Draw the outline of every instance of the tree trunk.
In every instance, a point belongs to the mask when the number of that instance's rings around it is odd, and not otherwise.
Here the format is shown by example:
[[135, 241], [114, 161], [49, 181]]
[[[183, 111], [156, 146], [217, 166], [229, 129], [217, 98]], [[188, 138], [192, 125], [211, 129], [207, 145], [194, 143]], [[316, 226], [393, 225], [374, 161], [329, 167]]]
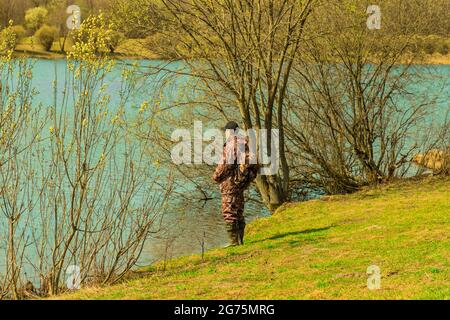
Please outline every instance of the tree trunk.
[[257, 176], [256, 182], [257, 188], [262, 198], [265, 205], [267, 206], [271, 213], [274, 213], [282, 204], [288, 200], [288, 196], [287, 191], [283, 190], [282, 183], [281, 179], [277, 176]]

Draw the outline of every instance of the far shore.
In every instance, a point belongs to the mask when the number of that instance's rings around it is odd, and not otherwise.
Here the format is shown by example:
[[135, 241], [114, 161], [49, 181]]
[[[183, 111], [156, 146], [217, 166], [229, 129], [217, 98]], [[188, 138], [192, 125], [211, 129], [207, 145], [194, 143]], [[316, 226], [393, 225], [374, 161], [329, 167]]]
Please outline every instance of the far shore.
[[[55, 60], [58, 59], [65, 59], [67, 54], [51, 51], [29, 50], [17, 50], [14, 52], [14, 56], [27, 57], [31, 58]], [[119, 60], [150, 60], [148, 61], [157, 60], [172, 60], [169, 58], [165, 57], [154, 54], [145, 55], [133, 54], [128, 54], [120, 52], [116, 52], [109, 55], [109, 57]], [[428, 54], [424, 56], [421, 60], [416, 62], [415, 64], [420, 65], [450, 65], [450, 54], [444, 55], [436, 53], [434, 54]]]
[[[12, 56], [18, 57], [22, 57], [38, 59], [55, 60], [64, 59], [68, 56], [66, 54], [54, 52], [37, 52], [19, 51], [15, 51]], [[162, 57], [150, 57], [135, 55], [127, 55], [115, 53], [107, 55], [111, 58], [119, 60], [166, 60]]]
[[[63, 59], [67, 56], [61, 49], [63, 45], [66, 52], [70, 52], [73, 44], [68, 40], [62, 44], [62, 39], [54, 42], [52, 48], [48, 51], [33, 37], [27, 37], [20, 40], [15, 49], [14, 55], [18, 56], [42, 59]], [[151, 61], [160, 60], [172, 60], [174, 59], [149, 49], [149, 46], [144, 39], [127, 39], [120, 45], [116, 49], [113, 53], [108, 54], [111, 58], [119, 60], [147, 60]], [[432, 54], [424, 54], [414, 63], [418, 65], [450, 65], [450, 53], [446, 54], [434, 53]]]
[[450, 65], [450, 54], [444, 55], [439, 54], [435, 54], [433, 55], [427, 55], [424, 61], [426, 64], [439, 65]]

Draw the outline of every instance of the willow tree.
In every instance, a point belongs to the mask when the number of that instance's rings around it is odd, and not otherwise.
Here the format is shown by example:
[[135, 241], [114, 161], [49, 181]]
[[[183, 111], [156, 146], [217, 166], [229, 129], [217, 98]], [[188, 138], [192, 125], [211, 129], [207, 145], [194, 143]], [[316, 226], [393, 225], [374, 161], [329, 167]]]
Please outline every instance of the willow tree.
[[30, 156], [40, 139], [39, 134], [43, 125], [40, 115], [46, 112], [39, 106], [33, 106], [32, 102], [35, 95], [32, 85], [32, 78], [33, 62], [23, 58], [12, 58], [15, 37], [9, 27], [0, 32], [0, 197], [1, 201], [0, 206], [0, 299], [9, 296], [18, 299], [22, 268], [25, 261], [24, 252], [30, 243], [27, 234], [27, 227], [32, 221], [27, 213], [35, 207], [34, 197], [38, 197], [40, 190], [33, 187], [33, 160]]
[[328, 1], [328, 10], [318, 10], [313, 13], [314, 26], [309, 26], [314, 36], [314, 28], [320, 28], [322, 36], [318, 38], [310, 37], [304, 46], [303, 61], [297, 61], [294, 68], [289, 105], [285, 114], [285, 130], [289, 139], [290, 155], [294, 162], [291, 171], [291, 186], [299, 189], [307, 187], [333, 193], [354, 192], [362, 186], [392, 181], [412, 174], [411, 159], [418, 152], [426, 153], [430, 148], [447, 149], [445, 139], [448, 134], [450, 107], [447, 103], [448, 71], [423, 66], [423, 53], [416, 49], [418, 34], [425, 33], [433, 23], [418, 7], [408, 14], [415, 16], [404, 25], [397, 17], [407, 9], [414, 8], [400, 0], [379, 1], [382, 14], [382, 24], [380, 30], [367, 28], [366, 4], [355, 0], [341, 1]]
[[[127, 111], [137, 87], [136, 68], [123, 67], [107, 57], [108, 47], [108, 23], [102, 14], [85, 19], [77, 33], [76, 42], [67, 60], [67, 66], [60, 73], [56, 64], [52, 84], [53, 102], [45, 108], [39, 103], [36, 90], [33, 86], [33, 62], [28, 59], [13, 57], [14, 35], [8, 27], [0, 39], [0, 298], [17, 299], [58, 294], [67, 289], [75, 289], [80, 285], [111, 284], [122, 280], [137, 263], [151, 234], [159, 232], [171, 187], [168, 171], [161, 173], [148, 156], [149, 145], [144, 141], [132, 139], [128, 133], [132, 117]], [[164, 189], [156, 185], [156, 181], [164, 184]]]
[[302, 42], [304, 26], [317, 1], [311, 0], [163, 0], [164, 5], [171, 18], [170, 36], [176, 39], [176, 51], [184, 62], [185, 70], [179, 72], [187, 73], [197, 79], [196, 88], [204, 93], [205, 101], [217, 111], [217, 116], [239, 112], [244, 129], [255, 129], [259, 136], [263, 133], [260, 129], [265, 129], [266, 139], [269, 153], [274, 152], [271, 148], [271, 129], [279, 129], [279, 150], [280, 168], [277, 173], [271, 176], [258, 176], [257, 187], [266, 205], [273, 210], [289, 198], [289, 167], [286, 154], [284, 126], [282, 116], [293, 64], [298, 55]]

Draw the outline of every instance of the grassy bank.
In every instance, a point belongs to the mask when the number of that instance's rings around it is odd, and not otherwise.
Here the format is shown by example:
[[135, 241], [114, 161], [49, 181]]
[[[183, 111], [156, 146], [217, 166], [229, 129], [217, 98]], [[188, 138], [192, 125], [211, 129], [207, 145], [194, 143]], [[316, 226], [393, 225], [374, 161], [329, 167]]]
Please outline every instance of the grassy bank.
[[[218, 249], [208, 252], [203, 260], [198, 255], [171, 260], [166, 271], [161, 270], [162, 265], [155, 265], [143, 271], [144, 277], [111, 287], [83, 289], [73, 294], [57, 297], [65, 299], [410, 299], [450, 299], [450, 293], [450, 235], [450, 179], [429, 178], [418, 182], [402, 182], [373, 189], [368, 189], [349, 196], [335, 196], [303, 203], [296, 203], [287, 205], [270, 218], [261, 219], [249, 225], [246, 245], [238, 248]], [[381, 290], [372, 291], [367, 289], [367, 267], [375, 264], [381, 268]]]

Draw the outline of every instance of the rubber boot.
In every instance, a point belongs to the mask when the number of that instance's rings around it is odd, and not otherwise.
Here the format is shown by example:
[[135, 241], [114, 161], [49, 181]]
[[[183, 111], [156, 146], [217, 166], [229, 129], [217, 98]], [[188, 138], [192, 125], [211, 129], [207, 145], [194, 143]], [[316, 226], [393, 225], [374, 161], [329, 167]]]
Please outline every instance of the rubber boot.
[[246, 225], [245, 221], [240, 221], [239, 224], [239, 243], [240, 245], [244, 245], [244, 241], [245, 229]]
[[226, 226], [229, 239], [229, 245], [225, 247], [229, 247], [238, 246], [240, 243], [239, 224], [236, 222], [232, 222], [234, 223], [227, 223], [227, 225]]

